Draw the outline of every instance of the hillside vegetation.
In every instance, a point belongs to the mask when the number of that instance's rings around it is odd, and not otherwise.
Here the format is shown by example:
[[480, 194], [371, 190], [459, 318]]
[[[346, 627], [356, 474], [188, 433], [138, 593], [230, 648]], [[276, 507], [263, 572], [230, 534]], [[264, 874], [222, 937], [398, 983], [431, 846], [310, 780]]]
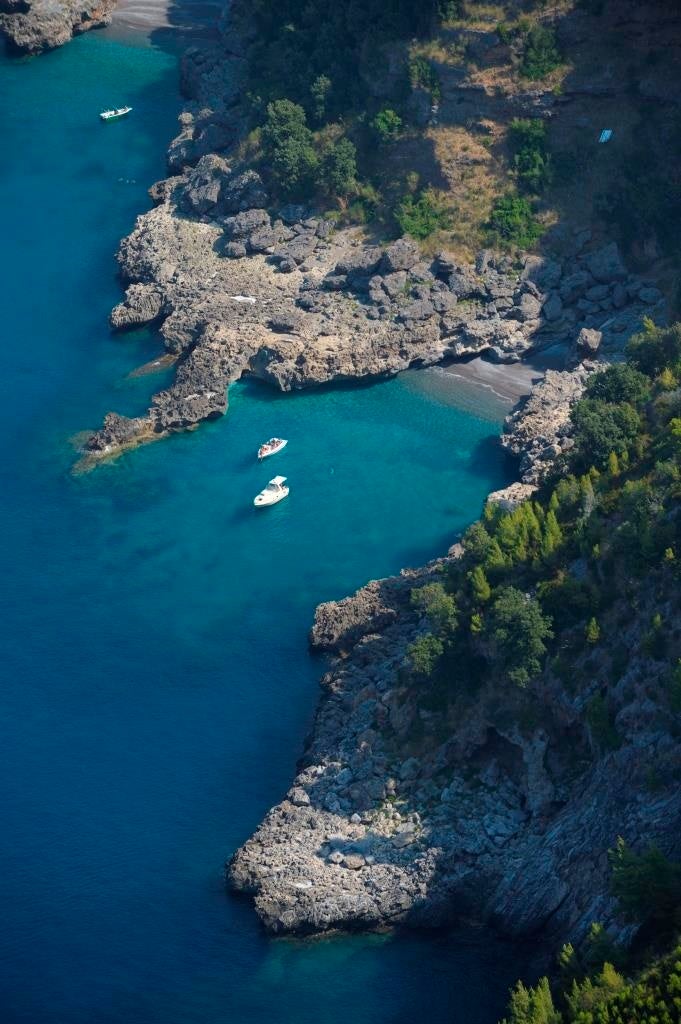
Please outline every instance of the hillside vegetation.
[[[363, 224], [381, 237], [409, 233], [431, 249], [441, 245], [469, 254], [483, 243], [510, 249], [566, 244], [565, 224], [616, 236], [635, 257], [648, 262], [679, 250], [673, 219], [681, 213], [681, 183], [677, 164], [667, 158], [680, 139], [681, 121], [672, 74], [679, 27], [666, 28], [665, 5], [564, 0], [550, 5], [543, 0], [508, 0], [495, 4], [466, 0], [437, 0], [323, 4], [318, 0], [303, 5], [260, 0], [254, 9], [255, 41], [248, 50], [248, 96], [252, 131], [245, 150], [259, 165], [278, 199], [315, 199], [331, 218]], [[597, 144], [603, 126], [615, 130], [609, 146]]]
[[643, 648], [666, 669], [655, 699], [670, 721], [678, 714], [679, 658], [681, 651], [679, 624], [679, 554], [681, 550], [681, 387], [681, 325], [664, 329], [648, 323], [645, 331], [630, 341], [627, 362], [610, 367], [590, 377], [584, 398], [573, 408], [574, 447], [537, 496], [509, 512], [489, 503], [482, 520], [469, 528], [463, 539], [464, 553], [442, 581], [412, 594], [433, 628], [418, 639], [411, 651], [412, 671], [428, 680], [428, 685], [446, 691], [462, 675], [469, 681], [492, 673], [500, 686], [526, 689], [541, 671], [549, 672], [573, 689], [597, 674], [604, 690], [586, 709], [596, 745], [617, 744], [617, 737], [608, 715], [608, 688], [624, 670], [619, 631], [636, 612], [641, 579], [654, 586], [658, 611], [644, 627]]

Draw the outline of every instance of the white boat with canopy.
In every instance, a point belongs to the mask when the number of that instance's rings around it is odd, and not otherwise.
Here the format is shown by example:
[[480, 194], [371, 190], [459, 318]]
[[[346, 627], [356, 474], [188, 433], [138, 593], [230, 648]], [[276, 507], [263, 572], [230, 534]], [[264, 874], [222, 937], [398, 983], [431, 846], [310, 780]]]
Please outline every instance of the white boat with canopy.
[[263, 507], [275, 504], [287, 497], [289, 493], [289, 488], [286, 484], [286, 478], [282, 476], [275, 476], [267, 485], [255, 498], [253, 503], [255, 507]]
[[285, 439], [274, 437], [258, 448], [258, 459], [261, 460], [277, 453], [283, 449], [287, 445], [288, 441]]

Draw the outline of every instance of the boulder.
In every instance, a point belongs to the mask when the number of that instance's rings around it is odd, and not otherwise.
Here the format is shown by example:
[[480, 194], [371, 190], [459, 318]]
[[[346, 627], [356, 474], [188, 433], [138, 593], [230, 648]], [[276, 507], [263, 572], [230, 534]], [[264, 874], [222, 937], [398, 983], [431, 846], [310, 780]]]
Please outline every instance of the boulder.
[[551, 258], [531, 255], [526, 257], [520, 280], [533, 282], [542, 292], [558, 286], [562, 276], [562, 269], [561, 264]]
[[617, 242], [612, 242], [602, 248], [588, 254], [585, 258], [585, 264], [589, 271], [597, 282], [608, 283], [626, 278], [627, 271], [622, 260]]
[[572, 303], [584, 295], [592, 279], [589, 273], [583, 270], [579, 270], [564, 279], [560, 287], [560, 296], [563, 302], [567, 304]]
[[383, 256], [381, 267], [382, 271], [387, 274], [403, 270], [408, 270], [421, 260], [420, 252], [416, 243], [410, 239], [406, 238], [402, 238], [391, 244], [386, 250]]
[[254, 208], [263, 208], [267, 205], [268, 197], [259, 174], [251, 169], [239, 174], [230, 176], [223, 184], [221, 195], [221, 208], [226, 213], [236, 213]]
[[542, 311], [547, 321], [552, 322], [560, 318], [563, 311], [563, 304], [559, 294], [556, 292], [552, 292], [543, 304]]
[[230, 258], [237, 259], [245, 257], [247, 254], [247, 248], [243, 241], [231, 241], [224, 244], [221, 249], [222, 254]]
[[616, 309], [619, 309], [625, 306], [627, 302], [627, 292], [624, 286], [619, 282], [614, 285], [612, 292], [612, 298], [613, 304]]
[[182, 195], [181, 204], [186, 211], [199, 215], [217, 212], [223, 185], [231, 173], [230, 167], [224, 159], [214, 154], [208, 154], [201, 158], [195, 168], [190, 172]]
[[540, 300], [528, 293], [523, 293], [516, 309], [517, 313], [517, 318], [523, 321], [537, 320], [541, 315], [542, 305]]
[[590, 301], [599, 302], [603, 300], [609, 295], [610, 289], [609, 285], [605, 284], [598, 284], [586, 289], [585, 298]]
[[578, 349], [586, 356], [592, 356], [596, 354], [600, 346], [602, 339], [602, 332], [594, 329], [582, 328], [577, 336], [576, 343]]
[[224, 219], [225, 234], [229, 239], [242, 239], [248, 236], [254, 232], [270, 226], [270, 218], [268, 213], [262, 209], [249, 209]]
[[434, 315], [435, 309], [432, 303], [426, 299], [418, 299], [409, 303], [400, 310], [400, 318], [403, 321], [418, 320], [424, 320]]
[[405, 271], [397, 271], [382, 278], [382, 286], [386, 293], [394, 300], [399, 294], [403, 293], [407, 282], [407, 275]]
[[306, 215], [306, 210], [304, 206], [290, 203], [283, 207], [278, 214], [279, 218], [286, 224], [294, 224], [305, 219]]

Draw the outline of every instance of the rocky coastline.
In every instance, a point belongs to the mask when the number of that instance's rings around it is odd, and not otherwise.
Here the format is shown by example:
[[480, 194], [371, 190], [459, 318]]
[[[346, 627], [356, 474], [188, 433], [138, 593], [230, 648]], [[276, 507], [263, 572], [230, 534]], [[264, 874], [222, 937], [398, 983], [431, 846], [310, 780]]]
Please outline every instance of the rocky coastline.
[[151, 187], [155, 208], [139, 217], [132, 233], [121, 243], [118, 260], [126, 297], [110, 314], [113, 331], [150, 324], [158, 327], [166, 352], [177, 360], [174, 383], [154, 396], [146, 413], [133, 419], [109, 413], [87, 443], [80, 468], [87, 468], [130, 447], [190, 428], [226, 412], [228, 384], [248, 373], [284, 391], [329, 383], [390, 376], [406, 369], [482, 355], [501, 364], [515, 362], [547, 347], [563, 346], [574, 364], [586, 358], [611, 358], [647, 313], [655, 315], [663, 296], [653, 284], [627, 272], [616, 244], [592, 241], [589, 229], [575, 228], [560, 257], [528, 256], [521, 262], [483, 250], [470, 265], [445, 252], [426, 260], [416, 244], [405, 237], [387, 246], [368, 245], [360, 228], [338, 227], [311, 208], [293, 205], [275, 207], [259, 174], [238, 157], [245, 121], [240, 101], [244, 62], [240, 33], [225, 30], [217, 44], [189, 48], [182, 61], [182, 90], [187, 99], [180, 121], [180, 132], [167, 151], [170, 177]]
[[[518, 458], [520, 480], [491, 499], [512, 506], [533, 492], [557, 457], [571, 447], [569, 411], [597, 366], [618, 358], [644, 315], [663, 316], [663, 297], [655, 285], [629, 272], [616, 245], [577, 228], [559, 256], [527, 256], [520, 263], [484, 250], [471, 265], [445, 252], [426, 260], [416, 244], [405, 238], [386, 246], [368, 245], [357, 228], [336, 228], [313, 209], [296, 206], [273, 208], [261, 177], [233, 155], [244, 124], [238, 100], [244, 58], [225, 37], [217, 46], [188, 50], [183, 63], [183, 88], [188, 100], [168, 156], [170, 177], [151, 188], [155, 208], [141, 216], [117, 255], [126, 296], [111, 314], [112, 330], [155, 324], [176, 367], [174, 383], [154, 396], [148, 412], [133, 419], [110, 412], [85, 444], [84, 467], [226, 413], [228, 385], [247, 373], [285, 391], [328, 383], [389, 376], [404, 370], [482, 354], [504, 365], [547, 348], [563, 347], [566, 370], [548, 372], [508, 419], [502, 443]], [[410, 590], [436, 578], [462, 552], [456, 544], [445, 558], [390, 579], [371, 582], [352, 597], [319, 606], [310, 638], [312, 648], [332, 654], [312, 731], [293, 786], [229, 863], [231, 887], [254, 897], [256, 909], [269, 932], [302, 934], [406, 924], [430, 927], [466, 917], [498, 925], [510, 935], [538, 932], [579, 942], [595, 919], [625, 940], [630, 933], [607, 892], [607, 849], [618, 831], [666, 844], [665, 822], [681, 811], [681, 794], [675, 789], [641, 801], [643, 751], [675, 743], [659, 729], [634, 678], [644, 656], [635, 656], [620, 685], [620, 748], [594, 760], [580, 704], [548, 675], [537, 682], [542, 721], [520, 728], [513, 696], [484, 691], [456, 722], [417, 707], [403, 674], [407, 648], [427, 627], [410, 602]], [[622, 638], [635, 651], [636, 636]]]
[[521, 729], [514, 721], [513, 698], [483, 692], [451, 730], [434, 714], [419, 712], [400, 677], [407, 647], [425, 626], [409, 603], [410, 589], [437, 578], [447, 559], [387, 580], [371, 582], [352, 597], [318, 608], [310, 639], [314, 649], [334, 652], [335, 658], [322, 681], [323, 695], [293, 786], [229, 863], [228, 874], [231, 886], [254, 897], [257, 912], [270, 932], [307, 934], [336, 929], [372, 928], [402, 924], [429, 928], [472, 918], [518, 936], [544, 931], [548, 939], [581, 941], [593, 920], [600, 921], [623, 942], [632, 935], [608, 893], [607, 850], [618, 833], [668, 845], [667, 823], [679, 818], [681, 794], [675, 786], [643, 801], [639, 796], [645, 761], [641, 752], [665, 746], [678, 758], [674, 741], [662, 735], [643, 699], [625, 700], [626, 680], [621, 684], [623, 707], [617, 723], [626, 738], [620, 749], [593, 762], [578, 725], [581, 709], [550, 679], [542, 680], [539, 699], [570, 740], [571, 750], [555, 742], [555, 725]]
[[474, 266], [463, 264], [444, 253], [425, 261], [416, 243], [404, 238], [384, 247], [365, 245], [357, 228], [337, 229], [305, 208], [289, 206], [272, 215], [265, 208], [268, 198], [259, 176], [211, 153], [154, 188], [159, 205], [139, 218], [133, 232], [122, 242], [118, 257], [127, 295], [110, 316], [114, 331], [151, 323], [158, 325], [167, 352], [178, 358], [172, 386], [155, 395], [146, 415], [132, 420], [111, 413], [87, 443], [87, 456], [93, 461], [150, 439], [189, 428], [226, 412], [228, 385], [247, 373], [285, 391], [330, 383], [389, 376], [404, 370], [482, 354], [500, 363], [514, 362], [533, 352], [562, 343], [577, 363], [593, 357], [610, 358], [640, 323], [642, 315], [653, 312], [661, 301], [660, 291], [626, 271], [614, 242], [564, 261], [530, 256], [518, 267], [509, 258], [482, 251]]
[[[548, 950], [567, 940], [579, 946], [594, 921], [601, 922], [612, 939], [627, 945], [635, 934], [610, 892], [608, 851], [619, 834], [679, 856], [678, 836], [673, 826], [681, 813], [681, 794], [673, 776], [681, 762], [681, 742], [662, 724], [650, 692], [665, 685], [664, 670], [642, 646], [640, 621], [649, 621], [657, 605], [655, 578], [639, 595], [639, 613], [618, 638], [628, 667], [611, 693], [620, 746], [605, 753], [595, 744], [583, 711], [600, 684], [573, 694], [548, 668], [533, 685], [533, 702], [540, 711], [529, 719], [518, 692], [484, 686], [473, 702], [462, 700], [446, 711], [424, 709], [408, 671], [408, 648], [430, 626], [410, 600], [412, 590], [436, 581], [464, 552], [456, 542], [446, 557], [388, 579], [370, 582], [351, 597], [318, 606], [310, 636], [311, 649], [332, 655], [316, 715], [293, 785], [226, 866], [230, 887], [253, 897], [256, 910], [268, 932], [302, 934], [397, 926], [430, 928], [473, 920], [515, 937], [541, 935]], [[504, 444], [521, 455], [524, 479], [489, 498], [511, 507], [530, 495], [549, 468], [547, 451], [564, 452], [571, 442], [566, 410], [580, 395], [593, 366], [583, 366], [569, 374], [549, 371], [522, 409], [508, 416]], [[650, 792], [651, 759], [670, 765], [670, 777]], [[575, 671], [588, 676], [587, 654], [576, 660]]]
[[0, 0], [0, 36], [4, 37], [11, 51], [24, 54], [37, 54], [62, 45], [76, 35], [94, 28], [104, 27], [110, 23], [116, 0]]

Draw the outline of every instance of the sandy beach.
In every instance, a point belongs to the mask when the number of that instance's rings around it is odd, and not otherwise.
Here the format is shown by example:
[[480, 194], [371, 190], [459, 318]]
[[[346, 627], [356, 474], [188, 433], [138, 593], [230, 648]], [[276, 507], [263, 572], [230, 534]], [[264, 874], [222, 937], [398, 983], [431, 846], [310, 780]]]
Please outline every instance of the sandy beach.
[[558, 346], [555, 350], [548, 349], [521, 362], [508, 364], [494, 363], [481, 357], [451, 364], [442, 368], [446, 374], [490, 390], [501, 400], [513, 404], [530, 393], [532, 386], [540, 380], [547, 369], [563, 369], [565, 361], [565, 351]]
[[113, 13], [111, 25], [107, 31], [113, 34], [136, 32], [147, 34], [159, 29], [174, 30], [182, 34], [203, 35], [214, 30], [225, 4], [217, 0], [119, 0]]

